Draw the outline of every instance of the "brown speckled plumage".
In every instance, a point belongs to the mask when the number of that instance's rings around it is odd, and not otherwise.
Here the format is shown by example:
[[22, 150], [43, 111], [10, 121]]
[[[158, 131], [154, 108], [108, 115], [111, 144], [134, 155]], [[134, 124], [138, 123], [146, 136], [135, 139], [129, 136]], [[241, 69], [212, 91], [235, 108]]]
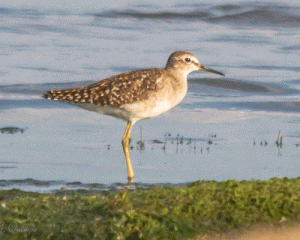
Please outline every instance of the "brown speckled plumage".
[[53, 90], [48, 92], [43, 95], [44, 98], [54, 100], [78, 102], [89, 103], [100, 106], [105, 106], [118, 107], [122, 105], [142, 100], [148, 97], [149, 92], [158, 90], [162, 87], [163, 81], [158, 81], [162, 75], [162, 69], [154, 69], [140, 70], [128, 72], [111, 77], [96, 83], [89, 86], [70, 89], [62, 90]]

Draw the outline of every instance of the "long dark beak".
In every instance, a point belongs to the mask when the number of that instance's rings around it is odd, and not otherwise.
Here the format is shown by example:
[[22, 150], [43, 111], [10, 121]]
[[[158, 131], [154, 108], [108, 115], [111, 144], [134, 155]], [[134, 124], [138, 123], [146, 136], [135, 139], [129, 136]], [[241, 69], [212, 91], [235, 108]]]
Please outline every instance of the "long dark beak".
[[222, 73], [215, 70], [209, 68], [200, 64], [199, 65], [199, 70], [202, 70], [210, 72], [223, 76], [224, 76], [226, 75]]

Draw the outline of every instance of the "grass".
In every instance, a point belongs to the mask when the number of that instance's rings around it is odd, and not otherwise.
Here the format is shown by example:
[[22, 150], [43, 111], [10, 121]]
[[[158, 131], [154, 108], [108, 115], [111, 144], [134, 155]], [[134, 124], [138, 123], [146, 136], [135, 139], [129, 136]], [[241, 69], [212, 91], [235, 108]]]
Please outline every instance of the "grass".
[[148, 189], [125, 189], [107, 192], [81, 191], [74, 192], [62, 191], [57, 194], [47, 194], [24, 192], [17, 189], [0, 191], [0, 239], [149, 239], [195, 239], [200, 236], [226, 233], [238, 229], [245, 229], [255, 225], [266, 224], [281, 225], [300, 222], [300, 179], [290, 179], [286, 178], [280, 179], [274, 178], [266, 181], [257, 180], [243, 181], [228, 180], [223, 182], [209, 181], [199, 181], [182, 186], [161, 185]]

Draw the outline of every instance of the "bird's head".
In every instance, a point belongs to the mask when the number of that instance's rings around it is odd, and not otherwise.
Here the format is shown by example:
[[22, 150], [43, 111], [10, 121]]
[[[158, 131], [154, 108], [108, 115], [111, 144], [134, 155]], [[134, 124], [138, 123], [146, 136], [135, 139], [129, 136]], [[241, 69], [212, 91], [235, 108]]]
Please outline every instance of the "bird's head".
[[219, 72], [207, 67], [200, 64], [197, 58], [190, 53], [188, 52], [182, 51], [179, 51], [172, 53], [169, 58], [166, 66], [166, 70], [171, 69], [177, 72], [179, 71], [185, 73], [187, 77], [190, 72], [198, 70], [202, 70], [214, 73], [222, 76], [226, 76], [223, 73]]

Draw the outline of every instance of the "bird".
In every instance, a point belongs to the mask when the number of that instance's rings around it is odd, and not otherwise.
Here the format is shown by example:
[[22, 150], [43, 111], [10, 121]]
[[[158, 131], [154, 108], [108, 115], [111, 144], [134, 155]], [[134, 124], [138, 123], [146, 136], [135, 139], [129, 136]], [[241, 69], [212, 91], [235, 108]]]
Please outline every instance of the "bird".
[[61, 90], [55, 90], [49, 91], [42, 95], [43, 98], [74, 105], [87, 110], [121, 119], [127, 123], [126, 128], [122, 140], [123, 151], [125, 156], [127, 168], [128, 180], [129, 183], [134, 181], [134, 174], [129, 153], [129, 140], [131, 131], [133, 126], [137, 121], [154, 117], [159, 115], [171, 109], [181, 102], [185, 96], [188, 88], [187, 79], [188, 74], [197, 70], [202, 70], [223, 76], [226, 76], [222, 73], [202, 65], [195, 56], [186, 51], [177, 51], [172, 53], [169, 57], [165, 68], [152, 68], [132, 71], [113, 76], [103, 80], [87, 86]]

